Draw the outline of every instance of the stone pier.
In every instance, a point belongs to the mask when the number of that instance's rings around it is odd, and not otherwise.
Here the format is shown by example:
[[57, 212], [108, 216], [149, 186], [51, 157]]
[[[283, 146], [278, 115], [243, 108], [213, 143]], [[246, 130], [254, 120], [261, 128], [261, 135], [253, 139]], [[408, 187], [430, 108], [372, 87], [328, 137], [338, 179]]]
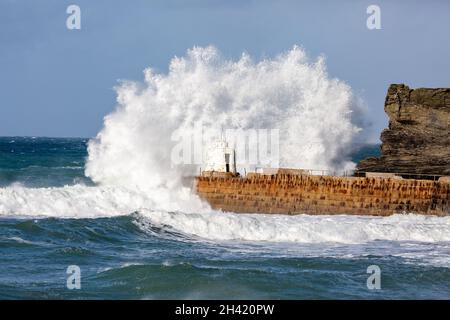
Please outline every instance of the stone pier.
[[201, 176], [195, 178], [195, 186], [197, 193], [215, 209], [239, 213], [298, 214], [328, 215], [337, 214], [372, 215], [385, 216], [400, 213], [411, 213], [442, 216], [450, 214], [450, 182], [442, 178], [438, 181], [389, 178], [379, 177], [340, 177], [279, 174], [273, 175], [251, 174], [244, 178], [240, 177]]

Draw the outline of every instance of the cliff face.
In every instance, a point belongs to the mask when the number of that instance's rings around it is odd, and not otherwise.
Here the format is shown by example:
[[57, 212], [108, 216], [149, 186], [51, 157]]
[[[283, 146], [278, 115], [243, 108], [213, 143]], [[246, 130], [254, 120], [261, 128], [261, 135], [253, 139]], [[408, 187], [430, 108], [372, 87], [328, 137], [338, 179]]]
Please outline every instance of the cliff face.
[[370, 158], [363, 160], [358, 164], [357, 169], [361, 171], [384, 172], [397, 172], [423, 174], [433, 174], [450, 175], [450, 88], [428, 89], [430, 88], [411, 89], [403, 84], [394, 84], [389, 87], [385, 103], [385, 111], [389, 117], [389, 128], [384, 130], [381, 135], [382, 146], [380, 158]]

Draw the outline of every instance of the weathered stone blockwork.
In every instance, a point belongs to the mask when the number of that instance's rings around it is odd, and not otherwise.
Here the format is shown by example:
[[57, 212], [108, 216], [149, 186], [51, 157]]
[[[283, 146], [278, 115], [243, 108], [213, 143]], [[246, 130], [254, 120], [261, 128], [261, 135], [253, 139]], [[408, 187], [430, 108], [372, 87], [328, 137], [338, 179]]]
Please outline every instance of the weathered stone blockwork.
[[424, 180], [405, 180], [378, 178], [335, 177], [283, 175], [261, 176], [255, 175], [249, 178], [196, 177], [196, 189], [200, 197], [204, 199], [215, 209], [240, 213], [321, 214], [389, 215], [402, 212], [432, 215], [450, 215], [450, 183]]
[[389, 118], [389, 128], [384, 130], [381, 135], [381, 155], [378, 159], [374, 157], [363, 160], [359, 163], [357, 169], [364, 172], [370, 171], [383, 172], [450, 175], [450, 88], [442, 88], [432, 89], [428, 88], [412, 89], [402, 84], [392, 84], [388, 90], [384, 109]]

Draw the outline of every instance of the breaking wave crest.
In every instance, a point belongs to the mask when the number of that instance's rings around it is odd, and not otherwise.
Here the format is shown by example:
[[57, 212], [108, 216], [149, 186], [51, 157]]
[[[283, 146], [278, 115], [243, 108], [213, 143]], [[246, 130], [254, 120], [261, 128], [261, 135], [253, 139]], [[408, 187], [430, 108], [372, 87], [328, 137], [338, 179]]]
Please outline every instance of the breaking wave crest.
[[96, 138], [89, 142], [86, 175], [98, 185], [94, 186], [77, 185], [61, 187], [31, 188], [16, 185], [0, 188], [0, 215], [5, 216], [84, 218], [109, 217], [139, 212], [138, 225], [146, 231], [153, 225], [166, 226], [183, 233], [207, 239], [313, 243], [331, 242], [342, 243], [358, 243], [376, 240], [439, 242], [450, 241], [450, 217], [443, 218], [402, 215], [384, 218], [353, 216], [315, 216], [243, 215], [214, 212], [187, 188], [182, 186], [181, 180], [187, 169], [171, 165], [170, 155], [173, 144], [170, 137], [175, 130], [181, 130], [181, 134], [189, 135], [199, 120], [209, 129], [220, 126], [231, 129], [280, 128], [280, 153], [282, 166], [329, 169], [350, 169], [354, 164], [348, 160], [347, 153], [359, 128], [354, 122], [353, 113], [360, 109], [348, 85], [327, 75], [323, 57], [311, 62], [301, 48], [295, 47], [290, 51], [273, 59], [254, 62], [245, 53], [237, 62], [224, 59], [214, 47], [190, 49], [185, 57], [172, 59], [168, 74], [158, 74], [150, 69], [146, 70], [144, 83], [124, 82], [118, 89], [118, 108], [105, 118], [104, 126]]
[[189, 214], [178, 212], [169, 212], [140, 210], [141, 218], [136, 221], [143, 231], [150, 230], [154, 226], [163, 226], [174, 229], [180, 232], [210, 240], [234, 240], [280, 242], [317, 243], [346, 243], [351, 244], [364, 243], [377, 240], [431, 242], [450, 242], [450, 217], [430, 217], [408, 214], [400, 214], [387, 217], [347, 216], [343, 215], [329, 216], [316, 216], [304, 215], [290, 216], [284, 215], [238, 214], [215, 212], [200, 214]]
[[[49, 188], [33, 189], [16, 186], [0, 189], [0, 216], [21, 217], [95, 218], [128, 215], [137, 211], [135, 222], [144, 232], [153, 233], [154, 227], [161, 229], [208, 240], [221, 241], [233, 240], [275, 242], [308, 243], [336, 243], [353, 244], [370, 242], [376, 240], [430, 242], [450, 242], [450, 217], [431, 217], [408, 214], [385, 217], [350, 216], [342, 215], [331, 216], [248, 214], [237, 214], [212, 211], [208, 206], [199, 202], [192, 206], [194, 197], [189, 189], [184, 189], [184, 193], [175, 194], [172, 201], [165, 192], [159, 193], [155, 189], [151, 197], [146, 192], [134, 191], [121, 187], [104, 187], [69, 186], [62, 188]], [[160, 208], [155, 210], [146, 208]]]
[[221, 127], [232, 129], [280, 129], [280, 166], [309, 167], [318, 166], [323, 169], [348, 169], [354, 165], [348, 159], [349, 147], [359, 129], [353, 122], [353, 112], [361, 109], [352, 94], [350, 87], [341, 81], [329, 77], [322, 56], [315, 61], [309, 60], [303, 49], [297, 47], [274, 58], [255, 62], [245, 53], [238, 61], [226, 60], [215, 47], [196, 47], [188, 51], [185, 57], [177, 57], [172, 60], [167, 74], [159, 74], [150, 69], [145, 70], [145, 82], [124, 82], [117, 89], [118, 105], [115, 111], [105, 117], [104, 126], [95, 139], [89, 142], [85, 174], [95, 182], [97, 186], [73, 186], [41, 188], [27, 188], [17, 185], [0, 189], [0, 214], [66, 217], [101, 217], [128, 214], [142, 208], [161, 211], [198, 212], [208, 211], [208, 206], [200, 201], [189, 188], [183, 187], [182, 178], [190, 173], [186, 166], [174, 166], [171, 160], [171, 151], [174, 144], [171, 137], [177, 129], [180, 135], [190, 135], [200, 121], [207, 131]]
[[128, 186], [134, 188], [162, 187], [168, 189], [176, 188], [180, 183], [180, 179], [186, 172], [186, 166], [175, 166], [171, 158], [172, 149], [176, 145], [173, 134], [184, 137], [195, 135], [197, 124], [202, 124], [205, 139], [214, 139], [214, 133], [221, 129], [278, 129], [280, 138], [279, 152], [280, 156], [280, 166], [314, 169], [346, 170], [354, 167], [349, 156], [352, 143], [360, 129], [355, 122], [356, 115], [363, 109], [361, 103], [354, 96], [350, 87], [343, 82], [328, 75], [323, 56], [312, 62], [300, 47], [295, 47], [291, 50], [274, 58], [255, 62], [246, 53], [237, 61], [225, 59], [215, 47], [193, 47], [184, 57], [176, 57], [171, 61], [168, 74], [160, 74], [149, 68], [145, 72], [145, 82], [124, 82], [117, 88], [118, 104], [116, 110], [105, 118], [103, 130], [89, 144], [89, 155], [86, 168], [86, 175], [96, 182], [102, 184]]
[[0, 189], [0, 216], [19, 216], [73, 218], [86, 218], [109, 217], [129, 214], [141, 208], [159, 208], [166, 211], [181, 210], [200, 212], [207, 210], [208, 206], [202, 203], [198, 198], [191, 194], [191, 190], [187, 188], [181, 188], [175, 192], [170, 193], [157, 189], [142, 191], [137, 189], [132, 190], [125, 187], [113, 186], [96, 186], [92, 187], [79, 185], [61, 187], [39, 188], [28, 188], [18, 185]]

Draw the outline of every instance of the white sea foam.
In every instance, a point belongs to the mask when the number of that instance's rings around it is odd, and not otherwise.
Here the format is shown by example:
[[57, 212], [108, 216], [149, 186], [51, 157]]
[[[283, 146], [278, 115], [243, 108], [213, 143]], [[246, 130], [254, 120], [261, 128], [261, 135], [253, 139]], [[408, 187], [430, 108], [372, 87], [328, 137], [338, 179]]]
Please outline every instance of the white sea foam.
[[116, 111], [106, 117], [104, 127], [95, 139], [89, 142], [89, 157], [85, 173], [99, 185], [93, 187], [78, 185], [59, 188], [26, 188], [18, 184], [0, 189], [0, 215], [5, 216], [84, 218], [109, 217], [140, 212], [139, 226], [146, 230], [156, 224], [170, 227], [186, 234], [213, 240], [237, 240], [306, 243], [364, 243], [376, 240], [413, 241], [434, 243], [450, 241], [450, 217], [443, 218], [402, 215], [384, 218], [349, 216], [305, 216], [245, 215], [214, 212], [194, 195], [190, 189], [182, 187], [180, 181], [185, 172], [183, 167], [172, 167], [170, 160], [172, 142], [169, 138], [175, 129], [180, 129], [183, 134], [190, 134], [198, 121], [210, 128], [223, 126], [230, 129], [278, 128], [283, 143], [280, 147], [281, 166], [329, 169], [348, 169], [354, 165], [348, 161], [347, 153], [359, 129], [353, 120], [352, 112], [360, 110], [348, 85], [327, 75], [323, 58], [313, 61], [308, 60], [303, 50], [297, 47], [277, 58], [254, 62], [245, 53], [239, 61], [224, 60], [214, 47], [190, 49], [185, 57], [172, 59], [168, 74], [157, 74], [150, 69], [146, 70], [144, 83], [124, 82], [118, 89], [118, 106]]
[[160, 189], [154, 189], [144, 192], [137, 189], [133, 190], [124, 187], [114, 186], [97, 186], [91, 187], [79, 185], [72, 186], [45, 188], [27, 188], [20, 185], [15, 185], [0, 189], [0, 216], [8, 216], [78, 218], [86, 218], [109, 217], [129, 214], [141, 208], [159, 208], [166, 211], [179, 210], [194, 210], [200, 212], [208, 210], [208, 206], [202, 203], [196, 196], [191, 194], [191, 189], [181, 188], [170, 193]]
[[125, 82], [117, 88], [118, 98], [118, 108], [104, 119], [104, 127], [96, 138], [89, 142], [89, 156], [85, 173], [97, 183], [145, 188], [157, 186], [170, 189], [177, 185], [186, 168], [172, 165], [171, 158], [172, 147], [177, 143], [170, 139], [175, 130], [182, 136], [191, 136], [200, 122], [205, 132], [210, 132], [216, 129], [280, 129], [280, 165], [286, 167], [315, 168], [338, 170], [351, 169], [355, 165], [349, 159], [352, 141], [360, 129], [355, 123], [355, 116], [362, 108], [361, 103], [355, 99], [349, 86], [340, 80], [328, 76], [323, 57], [310, 61], [303, 50], [297, 47], [275, 58], [254, 62], [246, 53], [237, 61], [225, 60], [215, 47], [195, 47], [187, 52], [187, 56], [171, 60], [168, 74], [159, 74], [151, 69], [145, 70], [145, 83]]
[[29, 189], [16, 185], [0, 189], [0, 215], [22, 215], [68, 217], [86, 217], [111, 216], [130, 213], [141, 208], [164, 211], [203, 212], [208, 208], [189, 189], [182, 187], [181, 179], [186, 173], [186, 166], [173, 166], [170, 157], [173, 144], [170, 137], [176, 129], [183, 135], [190, 135], [199, 121], [207, 130], [223, 127], [229, 129], [249, 129], [256, 128], [279, 129], [282, 142], [280, 146], [281, 165], [286, 166], [328, 169], [347, 169], [355, 165], [348, 160], [348, 150], [359, 128], [353, 122], [352, 112], [361, 110], [360, 104], [356, 103], [349, 86], [328, 76], [323, 57], [311, 62], [303, 50], [297, 47], [275, 58], [256, 62], [244, 53], [238, 61], [225, 60], [215, 47], [195, 47], [187, 52], [186, 56], [172, 59], [168, 74], [158, 74], [149, 68], [145, 72], [144, 83], [125, 82], [117, 88], [118, 98], [117, 110], [105, 117], [104, 126], [96, 138], [89, 142], [86, 175], [99, 185], [92, 187], [79, 185], [56, 188]]
[[[150, 198], [147, 193], [119, 187], [99, 187], [69, 186], [61, 188], [49, 188], [35, 189], [18, 186], [5, 188], [0, 188], [0, 215], [5, 216], [84, 218], [109, 217], [129, 214], [135, 211], [139, 212], [137, 223], [145, 231], [154, 225], [172, 229], [185, 234], [211, 240], [231, 240], [310, 243], [341, 243], [346, 244], [365, 243], [377, 240], [400, 241], [411, 241], [427, 243], [450, 242], [450, 217], [431, 217], [416, 215], [397, 215], [386, 217], [348, 216], [344, 215], [330, 216], [319, 216], [301, 215], [295, 216], [260, 214], [236, 214], [211, 211], [208, 206], [197, 203], [192, 207], [193, 199], [189, 189], [184, 189], [185, 194], [179, 193], [173, 195], [174, 201], [167, 197], [167, 192], [158, 193], [157, 188]], [[145, 209], [159, 207], [159, 210]]]
[[405, 215], [401, 214], [388, 217], [349, 216], [348, 215], [322, 216], [301, 215], [293, 216], [282, 215], [240, 214], [214, 212], [199, 214], [191, 214], [179, 212], [169, 212], [141, 210], [142, 219], [138, 219], [137, 223], [144, 230], [148, 230], [152, 226], [164, 226], [172, 228], [180, 232], [212, 240], [234, 240], [307, 243], [345, 243], [349, 244], [364, 243], [376, 240], [430, 242], [450, 242], [450, 217], [431, 217], [415, 215]]
[[18, 243], [25, 244], [31, 244], [29, 245], [35, 244], [34, 242], [23, 239], [19, 237], [11, 237], [6, 239], [12, 240]]

